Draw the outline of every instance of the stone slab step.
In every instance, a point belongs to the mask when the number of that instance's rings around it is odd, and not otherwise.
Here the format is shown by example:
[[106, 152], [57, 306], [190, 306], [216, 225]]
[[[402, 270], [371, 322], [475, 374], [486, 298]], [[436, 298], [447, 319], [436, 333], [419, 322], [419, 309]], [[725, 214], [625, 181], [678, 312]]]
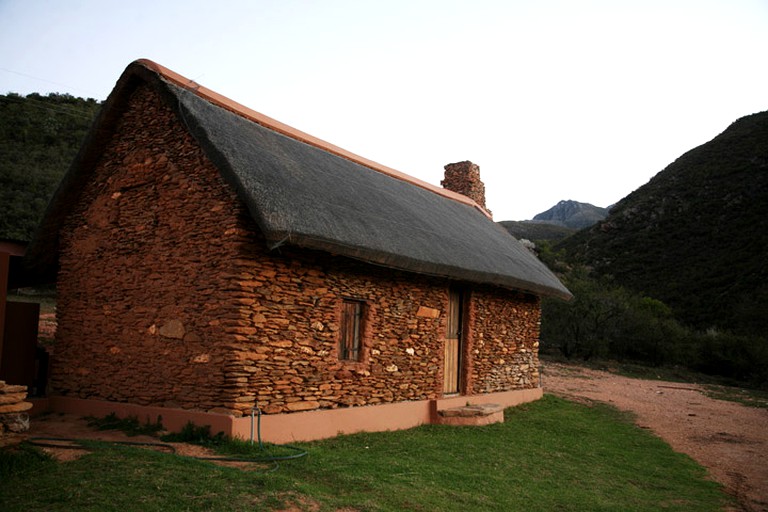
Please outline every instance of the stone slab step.
[[468, 405], [440, 410], [439, 409], [438, 414], [443, 417], [481, 417], [488, 416], [503, 411], [503, 407], [498, 404], [476, 404], [474, 405]]

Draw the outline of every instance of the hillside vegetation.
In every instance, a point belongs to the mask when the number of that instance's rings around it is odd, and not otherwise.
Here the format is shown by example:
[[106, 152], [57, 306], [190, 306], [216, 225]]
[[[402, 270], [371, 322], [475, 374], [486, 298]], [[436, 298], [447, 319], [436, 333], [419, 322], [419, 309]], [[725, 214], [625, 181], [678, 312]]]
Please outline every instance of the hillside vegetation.
[[34, 93], [25, 97], [11, 93], [7, 95], [0, 95], [0, 185], [0, 238], [27, 241], [31, 239], [53, 193], [70, 165], [91, 125], [100, 105], [96, 100], [76, 98], [69, 95], [51, 94], [44, 96]]
[[643, 186], [619, 202], [604, 221], [559, 243], [556, 248], [565, 250], [572, 259], [592, 266], [598, 275], [611, 276], [619, 284], [644, 293], [667, 304], [682, 322], [700, 329], [727, 329], [744, 335], [768, 333], [768, 235], [768, 111], [739, 119], [711, 141], [684, 154]]
[[515, 238], [540, 241], [557, 242], [573, 234], [578, 230], [591, 226], [601, 221], [607, 216], [608, 208], [603, 208], [592, 205], [571, 200], [562, 200], [546, 211], [538, 214], [531, 220], [515, 221], [502, 221], [498, 223], [503, 227]]
[[557, 242], [575, 233], [575, 229], [547, 222], [527, 220], [523, 221], [502, 221], [498, 223], [503, 227], [514, 237], [519, 240], [523, 239], [541, 241]]
[[762, 387], [768, 387], [768, 275], [768, 232], [765, 228], [768, 211], [768, 111], [741, 118], [713, 140], [684, 154], [646, 184], [615, 205], [605, 220], [554, 245], [539, 244], [539, 256], [560, 275], [575, 297], [569, 304], [545, 300], [541, 333], [543, 349], [556, 349], [568, 357], [632, 360], [659, 365], [678, 365]]

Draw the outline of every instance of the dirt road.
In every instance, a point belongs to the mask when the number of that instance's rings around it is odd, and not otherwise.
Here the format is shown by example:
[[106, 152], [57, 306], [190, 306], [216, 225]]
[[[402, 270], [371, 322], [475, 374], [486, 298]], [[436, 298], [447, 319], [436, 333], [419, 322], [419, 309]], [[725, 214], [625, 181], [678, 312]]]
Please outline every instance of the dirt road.
[[673, 449], [686, 454], [708, 469], [713, 478], [724, 485], [738, 500], [743, 510], [749, 512], [768, 511], [768, 410], [743, 406], [733, 402], [718, 400], [707, 397], [698, 385], [633, 379], [606, 372], [547, 362], [543, 369], [542, 381], [545, 391], [568, 398], [595, 400], [611, 404], [618, 408], [635, 414], [637, 424], [652, 431], [671, 445]]

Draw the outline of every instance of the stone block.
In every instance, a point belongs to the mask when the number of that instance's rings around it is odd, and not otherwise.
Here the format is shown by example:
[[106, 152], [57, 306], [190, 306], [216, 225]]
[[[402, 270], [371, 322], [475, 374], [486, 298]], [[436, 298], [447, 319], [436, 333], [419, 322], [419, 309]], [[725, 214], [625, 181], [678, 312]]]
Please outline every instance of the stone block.
[[18, 403], [10, 404], [0, 405], [0, 414], [14, 413], [18, 413], [23, 412], [30, 410], [33, 406], [33, 404], [29, 402], [16, 402]]
[[417, 317], [432, 318], [434, 319], [439, 318], [441, 312], [439, 309], [431, 308], [423, 306], [420, 306], [416, 314]]
[[0, 393], [0, 405], [4, 405], [17, 403], [22, 402], [26, 399], [27, 395], [26, 388], [25, 391], [20, 393]]
[[503, 407], [498, 404], [476, 404], [472, 405], [467, 405], [438, 411], [438, 414], [444, 417], [454, 417], [458, 416], [463, 417], [483, 417], [503, 411]]
[[441, 424], [459, 426], [478, 426], [496, 423], [504, 421], [503, 407], [498, 404], [476, 404], [442, 410], [438, 411], [437, 423]]
[[185, 334], [185, 329], [183, 324], [179, 319], [173, 319], [166, 322], [159, 328], [158, 333], [162, 336], [167, 338], [178, 339], [183, 339]]
[[318, 409], [319, 407], [319, 402], [315, 401], [298, 401], [285, 404], [286, 409], [292, 412], [304, 411]]
[[[11, 413], [0, 415], [0, 425], [4, 426], [4, 430], [10, 432], [18, 434], [28, 431], [30, 426], [30, 419], [28, 413]], [[2, 432], [3, 428], [0, 428], [0, 432]]]

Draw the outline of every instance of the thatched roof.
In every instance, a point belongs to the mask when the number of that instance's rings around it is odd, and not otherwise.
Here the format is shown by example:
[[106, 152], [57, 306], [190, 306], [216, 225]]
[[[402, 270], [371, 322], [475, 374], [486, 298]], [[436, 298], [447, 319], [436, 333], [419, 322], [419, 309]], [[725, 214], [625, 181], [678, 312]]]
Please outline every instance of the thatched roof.
[[101, 141], [107, 137], [124, 107], [130, 92], [142, 82], [154, 87], [164, 98], [248, 208], [271, 248], [286, 244], [330, 252], [385, 267], [468, 282], [490, 284], [536, 294], [570, 298], [570, 293], [539, 260], [488, 217], [488, 213], [468, 198], [428, 184], [345, 151], [250, 110], [149, 61], [136, 61], [126, 69], [105, 105], [81, 151], [54, 198], [27, 256], [40, 272], [54, 265], [60, 224], [78, 190], [88, 178], [97, 159]]

